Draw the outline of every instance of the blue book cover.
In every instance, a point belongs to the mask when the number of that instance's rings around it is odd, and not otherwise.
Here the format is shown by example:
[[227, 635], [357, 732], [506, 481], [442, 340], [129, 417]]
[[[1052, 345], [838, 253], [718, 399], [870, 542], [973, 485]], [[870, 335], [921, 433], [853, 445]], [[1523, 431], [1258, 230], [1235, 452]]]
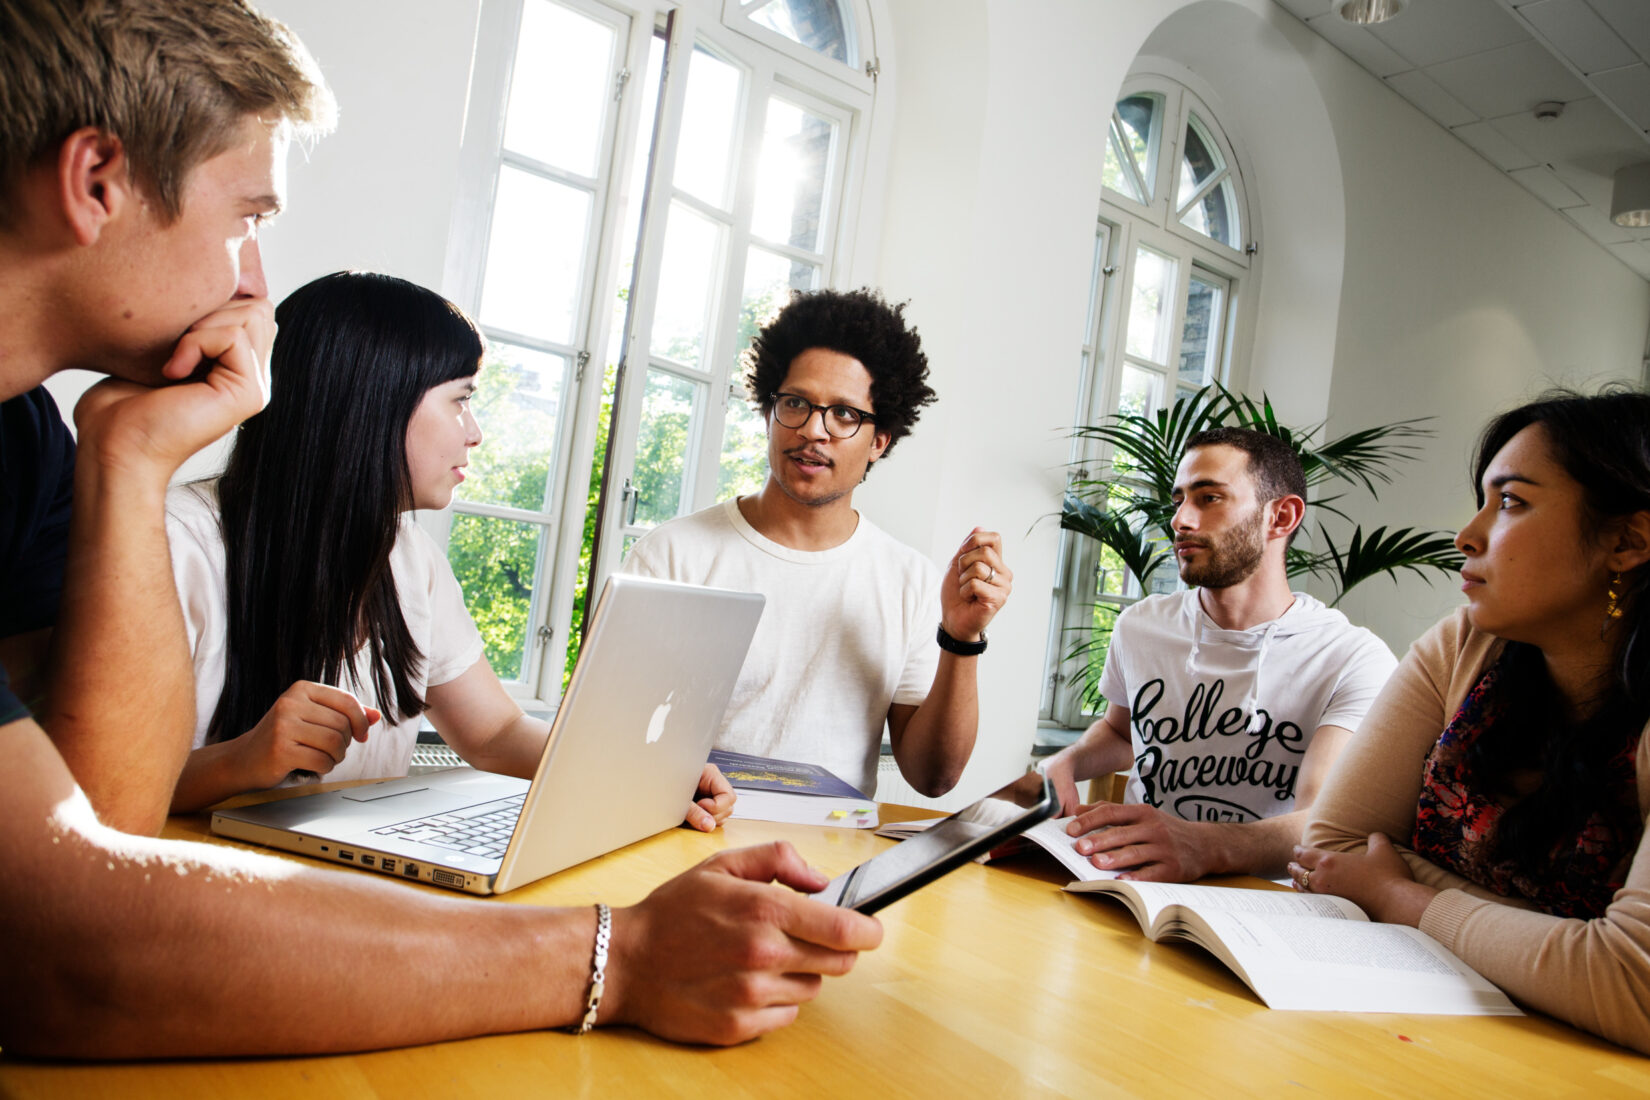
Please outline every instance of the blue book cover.
[[708, 760], [720, 769], [736, 790], [760, 790], [807, 795], [830, 796], [871, 801], [866, 795], [821, 766], [713, 749]]

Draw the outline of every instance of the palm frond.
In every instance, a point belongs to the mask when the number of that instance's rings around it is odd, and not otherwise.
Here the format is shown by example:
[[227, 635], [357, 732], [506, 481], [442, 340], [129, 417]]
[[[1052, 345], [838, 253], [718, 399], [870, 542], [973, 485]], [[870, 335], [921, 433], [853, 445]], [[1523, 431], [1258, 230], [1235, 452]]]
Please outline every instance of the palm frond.
[[1459, 571], [1464, 562], [1451, 537], [1443, 532], [1406, 527], [1389, 530], [1384, 526], [1375, 529], [1366, 536], [1361, 527], [1355, 527], [1345, 549], [1338, 547], [1321, 524], [1318, 529], [1323, 549], [1310, 552], [1291, 552], [1287, 567], [1290, 574], [1312, 573], [1332, 578], [1338, 591], [1334, 604], [1359, 583], [1384, 573], [1396, 580], [1400, 570], [1408, 570], [1422, 577], [1430, 570], [1448, 575]]
[[1331, 477], [1360, 484], [1372, 494], [1377, 492], [1374, 482], [1393, 483], [1392, 469], [1396, 464], [1417, 459], [1422, 449], [1413, 441], [1433, 435], [1432, 430], [1416, 426], [1433, 418], [1423, 417], [1390, 423], [1348, 433], [1303, 452], [1302, 457], [1309, 485], [1315, 485]]
[[1061, 518], [1061, 527], [1093, 538], [1117, 554], [1129, 571], [1143, 587], [1147, 585], [1149, 577], [1171, 552], [1148, 534], [1145, 523], [1133, 524], [1127, 512], [1104, 511], [1068, 493], [1064, 500]]

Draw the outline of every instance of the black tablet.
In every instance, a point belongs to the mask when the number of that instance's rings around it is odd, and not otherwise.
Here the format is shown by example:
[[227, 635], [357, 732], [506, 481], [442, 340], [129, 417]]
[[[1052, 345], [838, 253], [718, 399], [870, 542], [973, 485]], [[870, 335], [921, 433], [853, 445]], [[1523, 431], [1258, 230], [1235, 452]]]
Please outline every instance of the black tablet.
[[1022, 778], [880, 854], [833, 880], [817, 897], [839, 906], [871, 914], [1057, 813], [1060, 803], [1051, 782], [1044, 776], [1041, 791], [1026, 792], [1030, 785]]

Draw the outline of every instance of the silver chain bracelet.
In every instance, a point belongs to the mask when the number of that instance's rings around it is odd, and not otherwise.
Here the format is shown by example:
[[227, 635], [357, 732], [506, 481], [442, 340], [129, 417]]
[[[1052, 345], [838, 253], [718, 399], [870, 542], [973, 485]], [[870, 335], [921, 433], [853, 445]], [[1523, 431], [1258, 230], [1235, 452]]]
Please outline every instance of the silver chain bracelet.
[[595, 906], [597, 913], [597, 925], [594, 945], [591, 982], [585, 1012], [579, 1025], [573, 1029], [575, 1034], [585, 1034], [594, 1028], [605, 985], [605, 974], [611, 937], [611, 913], [607, 904], [598, 902]]

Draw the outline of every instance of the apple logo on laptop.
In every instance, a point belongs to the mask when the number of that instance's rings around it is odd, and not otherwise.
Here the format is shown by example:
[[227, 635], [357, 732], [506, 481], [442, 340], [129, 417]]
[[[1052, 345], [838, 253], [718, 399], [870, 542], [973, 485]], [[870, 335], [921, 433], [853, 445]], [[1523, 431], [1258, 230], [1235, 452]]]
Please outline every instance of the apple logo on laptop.
[[662, 737], [666, 720], [672, 707], [671, 701], [674, 696], [674, 690], [667, 695], [665, 701], [656, 707], [649, 721], [646, 733], [646, 742], [650, 744], [656, 742]]

